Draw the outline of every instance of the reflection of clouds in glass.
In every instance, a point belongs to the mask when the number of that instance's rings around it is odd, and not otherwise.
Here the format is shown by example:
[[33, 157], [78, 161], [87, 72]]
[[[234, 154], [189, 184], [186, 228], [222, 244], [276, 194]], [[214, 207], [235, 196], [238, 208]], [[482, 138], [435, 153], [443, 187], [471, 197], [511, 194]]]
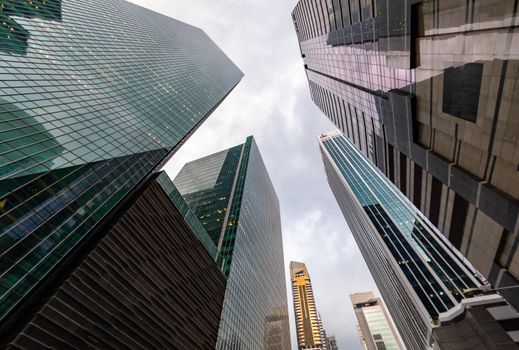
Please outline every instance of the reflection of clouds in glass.
[[[14, 177], [18, 177], [34, 173], [47, 171], [52, 168], [53, 160], [59, 155], [63, 153], [64, 149], [51, 133], [38, 120], [22, 109], [17, 105], [0, 98], [0, 124], [8, 126], [6, 130], [0, 132], [0, 138], [2, 142], [0, 149], [0, 177], [5, 178], [9, 176]], [[13, 158], [13, 154], [32, 154], [32, 156], [21, 156], [17, 159]]]
[[[214, 43], [200, 29], [118, 0], [71, 0], [64, 2], [50, 0], [5, 0], [0, 2], [0, 15], [9, 22], [2, 22], [5, 38], [0, 37], [0, 83], [0, 217], [1, 245], [5, 247], [0, 266], [0, 283], [5, 292], [0, 303], [0, 316], [2, 320], [16, 313], [24, 298], [78, 242], [86, 236], [126, 194], [163, 161], [168, 153], [181, 144], [230, 91], [243, 75]], [[198, 42], [198, 46], [184, 44], [178, 37]], [[7, 30], [7, 23], [17, 25], [20, 30]], [[24, 36], [13, 38], [9, 32], [18, 33], [26, 31]], [[208, 58], [219, 57], [214, 64], [206, 65]]]
[[266, 349], [272, 350], [277, 349], [282, 349], [286, 345], [287, 339], [284, 338], [287, 334], [286, 330], [289, 330], [289, 325], [288, 310], [285, 305], [277, 308], [273, 310], [273, 312], [265, 317], [265, 321], [264, 342]]
[[61, 21], [61, 0], [49, 0], [17, 1], [10, 0], [5, 4], [0, 4], [0, 51], [10, 53], [25, 55], [27, 50], [27, 42], [31, 33], [15, 21], [12, 17], [37, 18], [46, 20]]
[[27, 41], [29, 37], [29, 32], [8, 16], [7, 17], [3, 11], [0, 15], [0, 51], [7, 52], [5, 53], [25, 54], [27, 46]]

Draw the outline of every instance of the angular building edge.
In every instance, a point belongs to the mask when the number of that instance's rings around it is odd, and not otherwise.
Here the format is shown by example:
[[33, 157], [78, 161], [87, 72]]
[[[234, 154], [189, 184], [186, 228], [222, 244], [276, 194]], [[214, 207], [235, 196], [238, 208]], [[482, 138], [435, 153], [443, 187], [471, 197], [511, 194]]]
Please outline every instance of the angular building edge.
[[[333, 192], [374, 279], [384, 299], [407, 348], [416, 349], [436, 346], [435, 349], [454, 350], [462, 339], [472, 338], [473, 346], [489, 345], [498, 340], [505, 346], [510, 346], [519, 340], [516, 334], [519, 314], [501, 295], [490, 289], [488, 283], [459, 252], [455, 250], [437, 229], [413, 206], [409, 205], [409, 200], [370, 163], [360, 155], [358, 150], [338, 131], [320, 134], [317, 138], [323, 158], [328, 181]], [[458, 301], [434, 317], [430, 308], [426, 306], [428, 296], [419, 295], [416, 286], [412, 286], [411, 282], [417, 283], [416, 277], [405, 275], [402, 267], [412, 262], [400, 261], [404, 256], [404, 246], [394, 251], [390, 250], [380, 235], [388, 235], [389, 230], [401, 230], [399, 234], [403, 236], [405, 225], [393, 226], [377, 229], [364, 210], [375, 200], [386, 206], [393, 206], [400, 201], [401, 210], [408, 211], [422, 220], [424, 226], [445, 246], [435, 253], [451, 251], [454, 259], [450, 264], [472, 270], [464, 277], [479, 283], [476, 288], [463, 290], [463, 294], [457, 296]], [[358, 176], [368, 171], [373, 173], [373, 178], [381, 179], [380, 183], [370, 181], [363, 184], [366, 188], [355, 194], [349, 182], [355, 183], [355, 178], [350, 174], [342, 174], [324, 142], [338, 138], [344, 141], [340, 152], [349, 152], [353, 155], [336, 155], [337, 160], [356, 159], [363, 163], [358, 170], [350, 170]], [[376, 188], [381, 185], [397, 196], [383, 201], [379, 197], [384, 191]], [[418, 243], [414, 242], [406, 248], [419, 251]], [[425, 255], [418, 254], [419, 260], [430, 261]], [[350, 215], [349, 210], [354, 208], [357, 215]], [[348, 166], [353, 168], [351, 160], [347, 160]], [[443, 304], [438, 300], [434, 302], [439, 306]], [[352, 177], [347, 182], [344, 176]], [[431, 254], [431, 259], [435, 260], [435, 254]], [[427, 254], [433, 253], [428, 247]], [[382, 254], [382, 259], [378, 259], [378, 254]], [[358, 196], [364, 201], [362, 205]], [[338, 179], [329, 178], [333, 175]], [[391, 269], [391, 276], [387, 276]], [[399, 256], [399, 262], [395, 254]]]
[[[21, 320], [28, 319], [27, 310], [33, 310], [37, 305], [42, 303], [42, 299], [47, 298], [47, 290], [51, 290], [62, 283], [74, 270], [89, 253], [114, 225], [114, 220], [127, 210], [135, 200], [141, 195], [145, 188], [147, 183], [153, 179], [157, 174], [178, 150], [194, 133], [199, 128], [241, 81], [241, 78], [233, 87], [208, 113], [208, 114], [195, 125], [188, 134], [183, 137], [178, 143], [155, 168], [155, 169], [137, 183], [120, 201], [110, 212], [99, 221], [86, 237], [81, 240], [39, 284], [34, 287], [24, 299], [23, 303], [15, 305], [2, 319], [0, 325], [0, 337], [14, 333], [13, 329], [19, 329], [24, 324]], [[213, 255], [211, 248], [206, 248], [211, 255]], [[218, 262], [223, 259], [217, 257]]]
[[[115, 345], [125, 347], [214, 347], [217, 340], [217, 332], [225, 293], [226, 279], [219, 266], [214, 263], [218, 256], [207, 242], [205, 233], [178, 199], [165, 172], [151, 175], [141, 189], [125, 202], [125, 207], [113, 214], [111, 225], [83, 256], [75, 255], [75, 261], [70, 265], [65, 278], [55, 282], [44, 297], [42, 294], [31, 310], [18, 319], [18, 323], [2, 336], [0, 345], [20, 349], [31, 349], [37, 346], [59, 347], [68, 344], [81, 347]], [[140, 322], [130, 321], [137, 316]], [[190, 329], [198, 329], [194, 334]]]
[[228, 278], [226, 296], [224, 301], [217, 345], [217, 349], [240, 348], [271, 348], [290, 349], [290, 337], [284, 265], [282, 236], [278, 198], [259, 149], [253, 136], [248, 136], [244, 143], [222, 150], [217, 151], [186, 163], [173, 181], [180, 194], [198, 219], [225, 260], [223, 272]]
[[[0, 333], [12, 323], [19, 307], [27, 309], [44, 282], [47, 286], [58, 268], [97, 230], [102, 230], [110, 217], [154, 171], [161, 167], [214, 110], [242, 79], [243, 73], [201, 29], [124, 1], [101, 1], [96, 8], [71, 1], [53, 0], [32, 8], [30, 4], [16, 6], [6, 5], [6, 16], [24, 17], [25, 41], [13, 35], [2, 38], [0, 53], [4, 62], [13, 63], [2, 65], [3, 71], [26, 68], [33, 75], [2, 81], [6, 87], [20, 86], [18, 79], [24, 79], [24, 92], [1, 89], [2, 109], [3, 157], [0, 172], [7, 190], [0, 202], [9, 253], [2, 274], [3, 289]], [[71, 58], [59, 43], [60, 38], [71, 37], [67, 48], [73, 50], [78, 43], [76, 36], [81, 36], [81, 49]], [[55, 133], [42, 136], [35, 150], [31, 145], [33, 132], [55, 129]], [[25, 45], [22, 53], [10, 50], [16, 43]], [[141, 55], [131, 53], [131, 48], [139, 48]], [[34, 91], [55, 91], [36, 96]], [[39, 66], [42, 59], [47, 61], [45, 69]], [[96, 16], [101, 8], [106, 12], [102, 17]], [[44, 43], [46, 53], [36, 49]], [[134, 31], [143, 24], [147, 31]], [[119, 50], [121, 42], [126, 43], [125, 50]], [[102, 59], [98, 54], [98, 49], [103, 51]], [[106, 75], [106, 69], [116, 73]], [[95, 39], [87, 34], [95, 32]], [[68, 86], [64, 94], [62, 86]], [[10, 25], [17, 22], [9, 19]]]

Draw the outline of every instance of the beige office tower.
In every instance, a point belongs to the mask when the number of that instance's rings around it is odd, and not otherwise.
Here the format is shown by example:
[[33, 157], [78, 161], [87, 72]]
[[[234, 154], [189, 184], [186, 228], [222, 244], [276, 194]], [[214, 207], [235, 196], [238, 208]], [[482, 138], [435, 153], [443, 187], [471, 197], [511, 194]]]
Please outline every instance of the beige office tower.
[[[494, 288], [519, 285], [519, 117], [519, 21], [518, 2], [513, 0], [436, 0], [432, 1], [412, 0], [299, 0], [292, 14], [312, 100], [367, 160], [382, 171], [387, 177], [489, 281]], [[519, 293], [513, 287], [499, 291], [519, 310]]]
[[376, 297], [372, 292], [359, 293], [351, 294], [350, 297], [358, 322], [357, 328], [362, 346], [363, 350], [375, 350], [379, 349], [396, 350], [401, 350], [403, 347], [399, 339], [396, 331], [388, 315], [384, 305], [381, 299]]
[[298, 345], [299, 350], [317, 349], [321, 350], [326, 348], [326, 339], [321, 320], [316, 308], [310, 277], [305, 264], [300, 262], [292, 262], [290, 264], [291, 279], [293, 298], [295, 317]]
[[336, 338], [334, 335], [331, 335], [327, 336], [327, 346], [328, 350], [339, 350], [339, 349]]

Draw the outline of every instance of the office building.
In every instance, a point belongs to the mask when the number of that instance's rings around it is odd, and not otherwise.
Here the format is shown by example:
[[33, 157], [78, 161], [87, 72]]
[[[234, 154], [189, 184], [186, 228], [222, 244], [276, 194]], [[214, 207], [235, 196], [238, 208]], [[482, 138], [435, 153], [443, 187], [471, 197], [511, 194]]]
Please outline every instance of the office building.
[[223, 258], [223, 270], [227, 278], [227, 287], [219, 330], [217, 349], [264, 349], [269, 338], [269, 333], [273, 326], [277, 327], [278, 348], [290, 349], [290, 341], [281, 226], [278, 200], [254, 138], [251, 136], [246, 139], [245, 143], [188, 163], [183, 167], [173, 182], [189, 206], [204, 227]]
[[310, 277], [307, 269], [304, 263], [291, 261], [290, 266], [293, 300], [298, 344], [298, 349], [326, 349], [326, 338], [320, 315], [317, 311]]
[[337, 342], [337, 341], [334, 335], [329, 335], [327, 338], [327, 349], [330, 350], [339, 350], [339, 348]]
[[396, 331], [387, 313], [383, 303], [380, 298], [376, 298], [372, 292], [359, 293], [351, 294], [350, 297], [358, 323], [357, 330], [358, 328], [361, 343], [364, 349], [371, 350], [385, 349], [390, 350], [402, 350], [403, 348], [400, 342]]
[[0, 194], [0, 320], [2, 329], [16, 320], [45, 289], [42, 284], [63, 277], [55, 273], [65, 258], [73, 254], [95, 232], [106, 232], [107, 216], [155, 169], [159, 168], [211, 113], [242, 78], [242, 73], [209, 38], [202, 30], [121, 0], [47, 0], [43, 1], [10, 1], [0, 4]]
[[[319, 136], [319, 143], [329, 184], [387, 306], [407, 349], [427, 349], [439, 344], [454, 343], [462, 339], [453, 339], [468, 331], [472, 348], [489, 349], [488, 344], [496, 344], [504, 348], [515, 347], [518, 341], [519, 315], [500, 295], [490, 290], [486, 280], [400, 191], [338, 131]], [[450, 327], [464, 329], [463, 332], [441, 332]], [[488, 318], [476, 317], [478, 312], [484, 313]], [[443, 344], [442, 349], [450, 348]]]
[[[519, 107], [519, 87], [516, 83], [518, 78], [519, 33], [515, 25], [517, 14], [514, 1], [504, 0], [470, 1], [446, 0], [429, 1], [411, 0], [300, 0], [292, 13], [313, 101], [359, 151], [382, 171], [429, 219], [495, 287], [517, 285], [519, 276], [518, 230], [519, 184], [519, 120], [514, 116]], [[508, 300], [519, 306], [519, 293], [503, 288]]]
[[110, 348], [143, 349], [210, 349], [215, 348], [225, 291], [226, 279], [220, 268], [215, 262], [218, 258], [217, 250], [202, 226], [188, 208], [165, 173], [161, 173], [148, 180], [128, 202], [128, 207], [112, 214], [114, 224], [104, 236], [92, 244], [92, 249], [75, 255], [75, 261], [69, 261], [67, 279], [60, 285], [48, 292], [45, 303], [29, 315], [23, 317], [18, 329], [0, 342], [8, 349], [106, 349]]

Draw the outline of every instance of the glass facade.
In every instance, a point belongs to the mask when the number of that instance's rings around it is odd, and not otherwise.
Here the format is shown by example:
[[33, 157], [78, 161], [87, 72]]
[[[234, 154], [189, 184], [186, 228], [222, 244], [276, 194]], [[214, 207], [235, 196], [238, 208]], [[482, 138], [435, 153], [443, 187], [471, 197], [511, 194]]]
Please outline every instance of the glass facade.
[[241, 79], [242, 73], [208, 37], [202, 30], [121, 0], [61, 0], [30, 1], [4, 1], [0, 7], [0, 186], [0, 320], [21, 301], [134, 187], [172, 154], [223, 99]]
[[[519, 237], [517, 233], [519, 206], [519, 173], [516, 168], [519, 161], [519, 125], [514, 115], [519, 103], [519, 60], [519, 33], [517, 27], [517, 7], [514, 0], [462, 1], [456, 0], [418, 1], [410, 0], [299, 0], [292, 14], [312, 98], [315, 103], [359, 151], [382, 171], [478, 269], [496, 286], [517, 285], [519, 276]], [[510, 293], [507, 297], [519, 304], [519, 293]]]
[[[391, 350], [399, 349], [387, 322], [384, 316], [383, 311], [380, 306], [375, 306], [371, 307], [368, 307], [363, 310], [365, 316], [371, 332], [376, 343], [378, 348], [384, 348]], [[384, 347], [380, 346], [383, 345]]]
[[193, 231], [192, 222], [185, 214], [175, 193], [171, 191], [173, 185], [164, 172], [151, 175], [110, 218], [113, 224], [98, 237], [90, 241], [91, 247], [74, 254], [73, 259], [67, 259], [64, 264], [68, 270], [64, 277], [45, 285], [46, 293], [16, 320], [18, 324], [0, 336], [0, 348], [23, 350], [56, 349], [214, 349], [217, 340], [219, 324], [226, 287], [226, 278], [209, 254], [202, 235]]
[[369, 162], [361, 154], [342, 134], [338, 132], [320, 136], [320, 145], [329, 182], [346, 219], [394, 319], [407, 347], [413, 349], [427, 348], [427, 332], [437, 321], [440, 314], [447, 312], [467, 298], [466, 291], [476, 288], [484, 288], [488, 286], [486, 281], [427, 219], [412, 204], [396, 187], [389, 182], [380, 171]]
[[214, 259], [218, 266], [222, 266], [223, 262], [223, 258], [205, 229], [196, 216], [191, 210], [180, 193], [171, 180], [163, 170], [157, 177], [156, 181], [161, 187], [179, 212], [183, 217], [185, 221], [191, 228], [206, 250]]
[[220, 325], [217, 349], [264, 349], [273, 344], [279, 349], [290, 349], [290, 341], [283, 255], [283, 249], [279, 205], [277, 197], [256, 144], [252, 137], [248, 137], [245, 143], [186, 164], [175, 179], [174, 183], [185, 200], [207, 231], [225, 261], [223, 271], [228, 276], [227, 287]]
[[[175, 183], [186, 202], [190, 206], [220, 252], [225, 258], [224, 273], [228, 276], [230, 269], [234, 243], [224, 239], [230, 235], [226, 232], [231, 230], [234, 222], [229, 219], [238, 216], [241, 202], [237, 194], [241, 189], [236, 189], [237, 185], [236, 180], [239, 175], [238, 168], [242, 161], [246, 163], [244, 155], [244, 145], [240, 145], [186, 164], [175, 179]], [[231, 214], [231, 207], [235, 212]]]
[[357, 293], [350, 295], [354, 310], [359, 323], [358, 327], [362, 345], [368, 350], [380, 350], [384, 349], [391, 350], [401, 350], [403, 347], [399, 340], [391, 321], [389, 319], [382, 302], [379, 298], [376, 298], [372, 292], [367, 292], [363, 293]]

